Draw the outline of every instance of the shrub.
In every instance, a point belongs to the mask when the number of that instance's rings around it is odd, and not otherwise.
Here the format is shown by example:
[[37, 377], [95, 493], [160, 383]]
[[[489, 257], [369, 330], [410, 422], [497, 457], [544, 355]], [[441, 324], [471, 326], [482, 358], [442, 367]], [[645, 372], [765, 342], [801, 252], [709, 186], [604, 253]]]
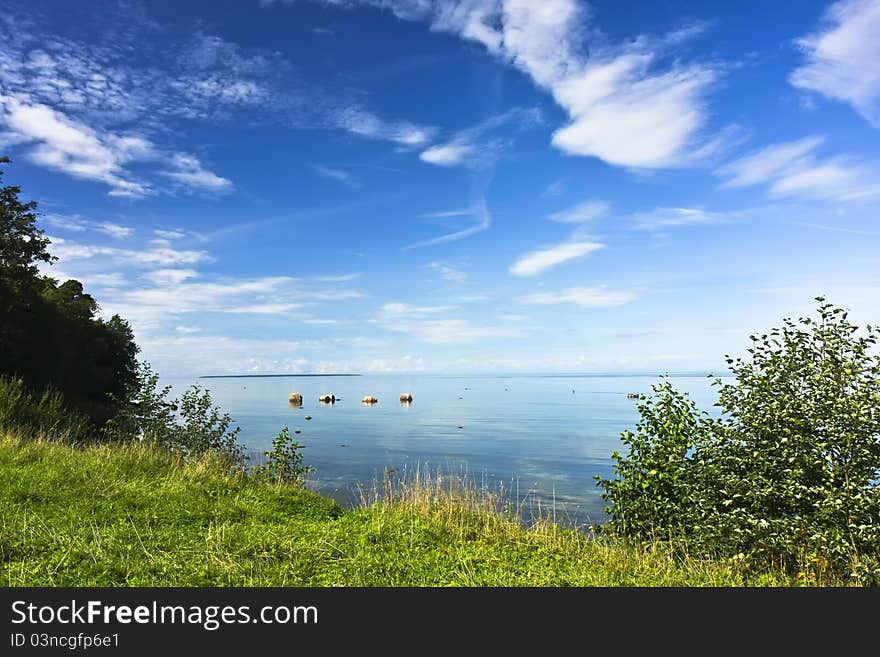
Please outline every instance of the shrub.
[[139, 363], [136, 387], [127, 393], [130, 401], [109, 423], [106, 435], [113, 440], [138, 440], [155, 444], [185, 456], [198, 455], [211, 451], [229, 459], [231, 467], [242, 468], [247, 458], [237, 440], [240, 427], [230, 428], [233, 422], [228, 413], [223, 413], [214, 405], [209, 391], [195, 384], [184, 392], [180, 399], [169, 399], [171, 386], [159, 387], [159, 377], [147, 362]]
[[26, 432], [35, 436], [49, 436], [71, 442], [83, 442], [91, 437], [91, 424], [88, 418], [68, 407], [61, 393], [53, 389], [47, 389], [40, 395], [36, 395], [27, 388], [22, 379], [4, 376], [0, 376], [0, 430], [7, 431]]
[[792, 573], [828, 572], [875, 584], [880, 580], [880, 356], [876, 352], [880, 331], [869, 325], [864, 336], [847, 319], [847, 313], [819, 297], [818, 318], [785, 319], [782, 327], [752, 338], [748, 359], [726, 357], [736, 383], [713, 382], [719, 387], [720, 420], [711, 419], [665, 381], [654, 387], [654, 396], [639, 405], [641, 418], [636, 431], [622, 434], [628, 455], [613, 454], [615, 479], [596, 478], [604, 490], [610, 530], [631, 538], [685, 538], [689, 549], [766, 564], [773, 563]]
[[291, 437], [286, 424], [274, 439], [271, 451], [265, 451], [266, 463], [256, 466], [252, 472], [255, 477], [279, 483], [284, 483], [298, 485], [302, 484], [306, 475], [314, 469], [310, 466], [303, 465], [303, 455], [300, 450], [305, 447]]

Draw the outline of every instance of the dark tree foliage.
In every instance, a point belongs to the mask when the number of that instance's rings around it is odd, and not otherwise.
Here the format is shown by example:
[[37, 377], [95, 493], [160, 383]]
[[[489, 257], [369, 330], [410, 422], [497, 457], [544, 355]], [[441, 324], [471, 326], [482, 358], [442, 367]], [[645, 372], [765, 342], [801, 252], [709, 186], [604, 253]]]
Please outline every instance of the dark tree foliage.
[[[54, 279], [40, 275], [37, 265], [55, 261], [48, 251], [50, 242], [36, 225], [36, 201], [21, 202], [19, 186], [0, 187], [0, 374], [20, 378], [27, 386], [38, 394], [50, 388], [60, 392], [73, 408], [88, 415], [97, 426], [103, 425], [126, 400], [126, 394], [136, 379], [138, 350], [129, 324], [118, 315], [107, 321], [97, 317], [98, 305], [78, 281], [70, 280], [60, 284]], [[0, 158], [0, 162], [9, 162], [8, 158]]]

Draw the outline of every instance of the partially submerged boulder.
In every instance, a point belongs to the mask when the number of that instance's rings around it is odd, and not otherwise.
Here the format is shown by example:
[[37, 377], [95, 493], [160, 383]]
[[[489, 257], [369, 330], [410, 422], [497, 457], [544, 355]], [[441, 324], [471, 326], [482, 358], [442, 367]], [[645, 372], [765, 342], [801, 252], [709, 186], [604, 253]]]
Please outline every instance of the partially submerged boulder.
[[337, 400], [336, 399], [335, 395], [331, 394], [326, 394], [319, 397], [319, 401], [322, 403], [333, 403]]
[[365, 396], [362, 401], [365, 404], [374, 404], [378, 402], [378, 398], [371, 396]]
[[301, 393], [297, 392], [291, 392], [289, 398], [289, 404], [297, 406], [301, 406], [303, 402], [303, 397]]
[[411, 393], [404, 393], [400, 395], [400, 401], [403, 402], [410, 402], [414, 399]]

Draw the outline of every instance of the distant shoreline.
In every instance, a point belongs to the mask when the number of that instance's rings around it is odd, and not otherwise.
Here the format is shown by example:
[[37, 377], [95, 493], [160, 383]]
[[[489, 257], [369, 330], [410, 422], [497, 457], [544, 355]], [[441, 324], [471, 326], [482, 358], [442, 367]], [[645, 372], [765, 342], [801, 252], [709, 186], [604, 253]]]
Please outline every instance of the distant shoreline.
[[[641, 372], [607, 373], [602, 372], [590, 373], [512, 373], [491, 374], [481, 373], [461, 374], [439, 373], [426, 373], [422, 372], [414, 373], [400, 372], [393, 375], [406, 376], [424, 376], [438, 378], [459, 378], [463, 379], [484, 378], [497, 378], [501, 379], [520, 378], [566, 378], [570, 379], [585, 378], [650, 378], [667, 376], [673, 378], [706, 378], [711, 377], [730, 378], [731, 374], [715, 374], [708, 372], [686, 372]], [[340, 373], [309, 373], [305, 374], [239, 374], [217, 375], [201, 375], [194, 378], [200, 379], [229, 378], [270, 378], [293, 377], [360, 377], [364, 374]], [[389, 373], [378, 373], [383, 376]]]
[[226, 378], [269, 378], [292, 377], [354, 377], [363, 376], [360, 374], [337, 373], [333, 374], [248, 374], [226, 375], [203, 375], [196, 378], [203, 379]]

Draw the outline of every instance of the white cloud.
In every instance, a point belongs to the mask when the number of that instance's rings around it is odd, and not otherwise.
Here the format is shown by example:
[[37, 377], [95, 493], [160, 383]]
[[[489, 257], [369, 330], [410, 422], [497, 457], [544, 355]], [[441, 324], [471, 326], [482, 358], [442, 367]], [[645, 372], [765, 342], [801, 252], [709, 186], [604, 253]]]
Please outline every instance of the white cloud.
[[186, 232], [179, 230], [167, 230], [157, 229], [153, 231], [153, 234], [160, 238], [164, 240], [173, 240], [182, 238], [186, 236]]
[[568, 178], [561, 178], [549, 183], [542, 193], [542, 197], [556, 197], [561, 196], [564, 187], [567, 182]]
[[767, 183], [771, 194], [778, 196], [795, 196], [836, 201], [853, 201], [880, 195], [880, 167], [842, 156], [820, 160], [813, 152], [825, 141], [820, 137], [809, 137], [796, 141], [772, 145], [729, 163], [717, 170], [716, 174], [728, 178], [721, 187], [739, 187]]
[[610, 208], [609, 202], [598, 200], [589, 200], [576, 205], [561, 211], [548, 215], [547, 218], [553, 221], [567, 223], [581, 223], [606, 215]]
[[468, 210], [464, 211], [459, 210], [442, 213], [434, 213], [426, 216], [441, 217], [470, 216], [474, 218], [475, 222], [465, 228], [433, 238], [428, 239], [404, 246], [402, 250], [427, 247], [459, 240], [478, 234], [488, 229], [491, 225], [491, 216], [484, 197], [480, 197], [475, 205]]
[[117, 239], [124, 239], [134, 235], [134, 229], [132, 228], [109, 222], [102, 222], [95, 227], [96, 230]]
[[37, 164], [79, 178], [101, 182], [110, 186], [110, 196], [143, 196], [151, 192], [149, 185], [130, 179], [123, 166], [127, 161], [144, 157], [146, 153], [143, 140], [130, 140], [107, 133], [102, 135], [85, 125], [68, 117], [48, 106], [0, 94], [0, 119], [22, 142], [32, 144], [27, 156]]
[[177, 250], [165, 247], [139, 250], [81, 244], [73, 241], [57, 237], [49, 237], [52, 244], [52, 252], [62, 262], [71, 260], [107, 257], [117, 262], [144, 266], [193, 264], [211, 259], [205, 251], [187, 250]]
[[88, 276], [88, 284], [103, 287], [110, 287], [115, 288], [122, 287], [128, 284], [127, 278], [121, 273], [117, 272], [102, 274], [97, 274], [93, 273]]
[[459, 270], [439, 262], [431, 262], [424, 265], [428, 268], [438, 271], [442, 279], [454, 283], [461, 283], [466, 281], [467, 277], [465, 273]]
[[475, 154], [476, 150], [475, 146], [466, 142], [452, 142], [443, 145], [433, 146], [420, 153], [419, 158], [425, 162], [441, 166], [454, 166], [460, 164], [470, 157]]
[[549, 248], [537, 250], [524, 255], [511, 266], [509, 270], [511, 274], [518, 276], [535, 276], [561, 264], [583, 258], [600, 249], [604, 248], [604, 244], [587, 241], [580, 241], [576, 242], [565, 242]]
[[[424, 361], [420, 355], [389, 351], [389, 342], [359, 337], [311, 340], [251, 339], [209, 334], [209, 330], [194, 326], [181, 325], [180, 329], [169, 335], [144, 337], [137, 340], [143, 349], [143, 355], [165, 376], [191, 376], [200, 374], [329, 373], [408, 372], [424, 369]], [[343, 354], [357, 354], [350, 358]]]
[[133, 228], [110, 222], [97, 222], [84, 219], [78, 215], [70, 216], [53, 214], [49, 214], [40, 217], [47, 223], [53, 227], [73, 232], [77, 232], [96, 231], [117, 239], [124, 239], [132, 236], [135, 232]]
[[[546, 89], [569, 116], [569, 124], [555, 132], [551, 143], [568, 154], [597, 157], [611, 164], [635, 168], [655, 168], [681, 166], [691, 163], [701, 151], [701, 132], [706, 122], [705, 97], [718, 75], [708, 64], [661, 64], [663, 52], [702, 32], [691, 28], [676, 31], [670, 38], [652, 41], [641, 36], [616, 49], [586, 43], [588, 11], [576, 0], [462, 0], [361, 0], [357, 2], [389, 10], [403, 20], [429, 20], [432, 29], [452, 33], [484, 45], [490, 54], [509, 62], [530, 76], [539, 87]], [[324, 0], [336, 5], [338, 0]]]
[[106, 312], [117, 312], [128, 319], [136, 329], [151, 329], [190, 313], [220, 313], [235, 314], [259, 312], [285, 313], [297, 307], [298, 301], [293, 300], [297, 285], [296, 280], [288, 277], [270, 277], [246, 279], [218, 279], [210, 281], [189, 281], [199, 276], [194, 270], [157, 270], [144, 277], [149, 284], [117, 290], [104, 295], [102, 306]]
[[302, 304], [296, 303], [266, 303], [262, 304], [257, 304], [233, 307], [224, 310], [223, 312], [235, 314], [261, 314], [270, 315], [285, 314], [302, 307]]
[[631, 303], [639, 298], [639, 293], [631, 290], [608, 290], [606, 286], [598, 286], [590, 287], [585, 286], [581, 287], [572, 287], [556, 292], [545, 292], [532, 294], [521, 297], [519, 300], [524, 303], [550, 305], [561, 304], [573, 304], [584, 308], [607, 307], [618, 307]]
[[435, 306], [415, 306], [400, 302], [388, 302], [382, 305], [377, 315], [378, 320], [383, 322], [394, 321], [406, 318], [422, 318], [434, 315], [456, 311], [459, 309], [458, 306], [451, 305]]
[[639, 229], [646, 230], [654, 230], [679, 227], [691, 225], [716, 223], [722, 221], [722, 216], [717, 213], [711, 212], [696, 208], [664, 208], [660, 207], [648, 212], [636, 214], [633, 218], [634, 226]]
[[53, 227], [75, 232], [84, 232], [89, 230], [90, 222], [84, 220], [77, 216], [67, 216], [52, 214], [48, 214], [39, 217], [44, 221]]
[[774, 144], [726, 165], [718, 170], [719, 174], [728, 178], [721, 187], [741, 187], [766, 182], [803, 163], [803, 158], [824, 142], [824, 137], [813, 136], [790, 142]]
[[232, 182], [203, 168], [199, 160], [194, 156], [184, 153], [176, 153], [171, 160], [175, 170], [163, 172], [167, 176], [190, 187], [194, 187], [210, 191], [229, 191], [232, 187]]
[[525, 333], [520, 329], [481, 324], [477, 324], [462, 318], [440, 316], [460, 310], [455, 306], [414, 306], [403, 303], [393, 302], [384, 304], [380, 309], [374, 320], [386, 330], [408, 334], [420, 341], [430, 343], [450, 343], [469, 342], [505, 338], [522, 337]]
[[405, 147], [417, 147], [423, 145], [430, 140], [435, 131], [433, 127], [421, 126], [405, 121], [392, 122], [386, 121], [365, 110], [357, 108], [347, 108], [337, 114], [336, 121], [339, 126], [352, 133], [363, 137], [391, 141]]
[[568, 76], [552, 85], [554, 97], [571, 115], [571, 123], [555, 133], [552, 141], [555, 146], [571, 154], [597, 157], [611, 164], [636, 168], [658, 168], [682, 166], [690, 163], [697, 148], [696, 137], [705, 122], [704, 95], [715, 79], [715, 72], [700, 66], [681, 67], [664, 73], [651, 73], [657, 55], [651, 52], [637, 51], [620, 54], [586, 64], [578, 74]]
[[505, 112], [490, 116], [474, 126], [459, 131], [446, 141], [428, 148], [421, 152], [419, 157], [423, 161], [435, 165], [448, 167], [462, 165], [477, 169], [484, 169], [493, 165], [504, 145], [503, 140], [489, 137], [486, 135], [514, 122], [521, 127], [533, 126], [541, 121], [541, 112], [536, 108], [515, 107]]
[[[108, 131], [100, 132], [49, 106], [24, 99], [0, 94], [0, 121], [23, 143], [32, 145], [26, 155], [36, 164], [78, 178], [100, 182], [110, 186], [109, 196], [140, 197], [156, 193], [149, 184], [137, 180], [124, 168], [131, 162], [157, 161], [162, 155], [149, 140], [136, 136], [120, 136]], [[230, 181], [204, 169], [197, 158], [185, 153], [176, 153], [170, 158], [174, 169], [164, 174], [188, 186], [217, 191], [231, 188]], [[105, 222], [102, 226], [107, 234], [119, 238], [128, 237], [124, 228]]]
[[440, 211], [436, 212], [424, 213], [417, 215], [420, 218], [446, 218], [457, 217], [472, 216], [476, 211], [472, 208], [464, 208], [458, 210]]
[[157, 269], [144, 274], [143, 278], [158, 285], [178, 285], [191, 278], [197, 278], [199, 275], [197, 271], [192, 269]]
[[322, 165], [314, 165], [313, 167], [314, 171], [323, 177], [340, 182], [349, 187], [356, 188], [361, 186], [359, 181], [354, 178], [350, 173], [344, 170]]
[[799, 39], [798, 44], [807, 59], [806, 63], [791, 73], [790, 81], [794, 86], [816, 92], [830, 98], [850, 103], [859, 113], [875, 127], [880, 128], [880, 68], [877, 64], [880, 60], [880, 0], [845, 0], [831, 4], [822, 19], [822, 29], [816, 33]]
[[355, 273], [338, 275], [322, 276], [317, 277], [316, 280], [323, 282], [333, 283], [336, 282], [347, 282], [356, 279], [362, 275], [360, 271]]

